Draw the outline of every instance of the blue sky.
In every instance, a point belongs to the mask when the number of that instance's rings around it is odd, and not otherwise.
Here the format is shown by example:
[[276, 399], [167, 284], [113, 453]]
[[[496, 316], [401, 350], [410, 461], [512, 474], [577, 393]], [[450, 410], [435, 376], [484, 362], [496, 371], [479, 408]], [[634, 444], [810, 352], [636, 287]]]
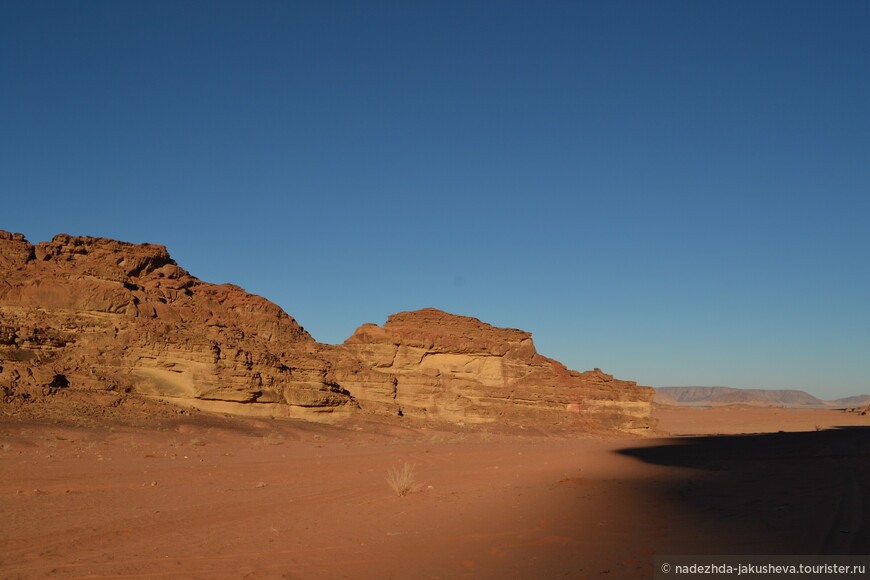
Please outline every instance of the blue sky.
[[870, 317], [868, 272], [870, 185], [870, 3], [862, 1], [529, 1], [335, 2], [115, 1], [59, 2], [5, 0], [0, 9], [0, 229], [22, 232], [35, 244], [60, 232], [165, 244], [179, 264], [205, 281], [234, 283], [277, 302], [322, 342], [340, 343], [364, 322], [382, 323], [395, 311], [434, 307], [533, 332], [539, 351], [581, 371], [595, 367], [647, 385], [723, 385], [754, 388], [799, 388], [829, 398], [870, 392]]

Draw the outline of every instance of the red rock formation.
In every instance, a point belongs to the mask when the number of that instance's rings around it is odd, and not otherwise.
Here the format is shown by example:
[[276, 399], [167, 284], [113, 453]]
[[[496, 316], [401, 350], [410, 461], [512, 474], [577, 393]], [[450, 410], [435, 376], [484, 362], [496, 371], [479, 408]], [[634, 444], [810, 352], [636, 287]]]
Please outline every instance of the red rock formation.
[[51, 241], [32, 246], [20, 235], [0, 231], [0, 398], [11, 406], [54, 397], [72, 390], [107, 394], [103, 399], [113, 401], [131, 392], [205, 409], [244, 414], [328, 419], [360, 413], [403, 418], [407, 422], [492, 423], [580, 429], [599, 426], [633, 430], [649, 428], [652, 390], [616, 379], [597, 370], [579, 373], [537, 353], [529, 332], [494, 327], [474, 319], [430, 309], [394, 314], [383, 327], [365, 324], [343, 345], [320, 345], [277, 305], [229, 284], [215, 285], [202, 282], [175, 264], [163, 246], [125, 243], [107, 239], [58, 235]]
[[309, 411], [330, 410], [353, 403], [350, 396], [325, 380], [328, 363], [316, 353], [318, 345], [302, 327], [273, 303], [230, 284], [216, 285], [203, 283], [176, 265], [162, 245], [124, 243], [108, 239], [59, 235], [49, 242], [32, 246], [19, 235], [0, 234], [0, 368], [0, 387], [7, 400], [33, 397], [58, 389], [46, 387], [57, 380], [76, 388], [117, 392], [131, 392], [166, 397], [201, 407], [238, 411], [231, 403], [257, 403], [244, 409], [249, 414], [304, 416]]
[[567, 369], [564, 365], [537, 353], [530, 333], [515, 329], [498, 328], [469, 317], [455, 315], [433, 309], [394, 314], [382, 328], [371, 324], [360, 327], [344, 344], [362, 363], [359, 376], [347, 371], [348, 364], [336, 370], [337, 381], [356, 397], [362, 409], [391, 412], [415, 418], [435, 418], [455, 423], [483, 424], [492, 423], [569, 428], [579, 428], [600, 425], [627, 430], [648, 428], [653, 391], [630, 382], [617, 380], [597, 369], [581, 373]]

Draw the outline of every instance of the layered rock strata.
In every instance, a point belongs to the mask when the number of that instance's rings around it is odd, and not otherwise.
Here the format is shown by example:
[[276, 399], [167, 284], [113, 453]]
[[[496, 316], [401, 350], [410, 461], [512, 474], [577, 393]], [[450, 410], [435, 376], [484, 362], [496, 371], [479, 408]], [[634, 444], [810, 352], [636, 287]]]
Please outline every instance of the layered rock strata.
[[572, 429], [603, 427], [641, 431], [649, 428], [653, 391], [595, 370], [579, 373], [537, 353], [529, 332], [494, 327], [478, 320], [430, 309], [392, 315], [384, 326], [363, 325], [342, 345], [320, 345], [290, 316], [273, 303], [230, 284], [203, 283], [176, 264], [162, 245], [125, 243], [109, 239], [58, 235], [52, 241], [32, 245], [21, 235], [0, 231], [0, 398], [7, 406], [48, 399], [71, 390], [109, 393], [122, 397], [134, 393], [203, 409], [250, 415], [297, 417], [328, 421], [357, 413], [400, 418], [404, 421], [478, 425], [491, 423]]
[[335, 410], [353, 403], [349, 394], [325, 379], [329, 364], [317, 352], [319, 346], [295, 320], [274, 304], [230, 284], [215, 285], [201, 282], [176, 264], [163, 246], [148, 244], [137, 245], [100, 238], [57, 236], [51, 241], [30, 246], [21, 236], [2, 232], [0, 242], [0, 396], [25, 399], [50, 394], [67, 387], [158, 396], [208, 409], [267, 415], [301, 416]]
[[372, 324], [363, 325], [343, 344], [360, 362], [356, 371], [349, 365], [341, 365], [336, 371], [337, 381], [357, 397], [361, 408], [419, 418], [436, 417], [456, 423], [486, 424], [495, 422], [547, 427], [578, 428], [600, 425], [626, 430], [643, 430], [650, 426], [652, 390], [632, 382], [617, 380], [599, 370], [580, 372], [570, 370], [560, 363], [537, 353], [530, 333], [521, 330], [495, 327], [470, 317], [454, 315], [433, 308], [391, 315], [383, 328]]

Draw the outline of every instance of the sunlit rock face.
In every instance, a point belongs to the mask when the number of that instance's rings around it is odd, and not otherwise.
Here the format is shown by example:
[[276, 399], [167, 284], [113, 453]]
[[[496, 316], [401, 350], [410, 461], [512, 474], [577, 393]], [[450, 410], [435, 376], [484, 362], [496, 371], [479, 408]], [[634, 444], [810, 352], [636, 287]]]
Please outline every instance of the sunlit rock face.
[[45, 386], [60, 377], [72, 388], [158, 396], [202, 408], [249, 414], [300, 416], [335, 411], [354, 404], [350, 396], [325, 380], [328, 362], [316, 353], [318, 345], [296, 321], [273, 303], [230, 284], [215, 285], [202, 282], [175, 264], [163, 246], [148, 244], [131, 244], [107, 239], [58, 235], [52, 241], [32, 246], [22, 236], [0, 233], [0, 367], [0, 388], [7, 399], [39, 397], [51, 390]]
[[176, 264], [162, 245], [125, 243], [109, 239], [58, 235], [52, 241], [32, 245], [21, 235], [0, 231], [0, 399], [9, 409], [38, 400], [63, 401], [64, 392], [83, 391], [103, 394], [109, 405], [126, 396], [142, 395], [209, 410], [240, 414], [330, 420], [361, 414], [397, 418], [407, 422], [476, 425], [491, 424], [571, 429], [606, 428], [641, 430], [650, 428], [652, 390], [597, 371], [579, 373], [538, 354], [528, 332], [491, 326], [476, 319], [429, 309], [392, 315], [383, 327], [367, 323], [342, 345], [321, 345], [277, 305], [230, 284], [203, 283]]
[[341, 372], [339, 382], [355, 397], [358, 390], [366, 395], [358, 397], [361, 408], [421, 418], [434, 417], [451, 422], [476, 424], [501, 423], [546, 427], [579, 428], [600, 425], [627, 430], [644, 430], [650, 427], [652, 390], [632, 382], [617, 380], [597, 369], [581, 373], [567, 369], [564, 365], [537, 353], [530, 333], [521, 330], [495, 327], [473, 318], [455, 315], [433, 309], [393, 314], [382, 328], [371, 324], [363, 325], [343, 344], [361, 360], [364, 371], [359, 378]]

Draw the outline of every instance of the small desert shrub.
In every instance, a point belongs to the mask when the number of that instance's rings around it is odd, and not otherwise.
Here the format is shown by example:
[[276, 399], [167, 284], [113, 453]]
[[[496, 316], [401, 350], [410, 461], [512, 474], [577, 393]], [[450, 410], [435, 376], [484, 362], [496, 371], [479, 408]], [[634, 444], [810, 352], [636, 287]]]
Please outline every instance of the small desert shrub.
[[196, 437], [195, 437], [190, 440], [189, 444], [195, 446], [202, 446], [206, 444], [203, 441]]
[[386, 480], [390, 487], [397, 495], [401, 497], [416, 490], [418, 486], [414, 471], [416, 465], [412, 464], [404, 463], [401, 468], [391, 468], [387, 475]]
[[279, 445], [284, 443], [283, 438], [281, 435], [273, 432], [269, 434], [262, 437], [260, 441], [254, 444], [271, 445]]

